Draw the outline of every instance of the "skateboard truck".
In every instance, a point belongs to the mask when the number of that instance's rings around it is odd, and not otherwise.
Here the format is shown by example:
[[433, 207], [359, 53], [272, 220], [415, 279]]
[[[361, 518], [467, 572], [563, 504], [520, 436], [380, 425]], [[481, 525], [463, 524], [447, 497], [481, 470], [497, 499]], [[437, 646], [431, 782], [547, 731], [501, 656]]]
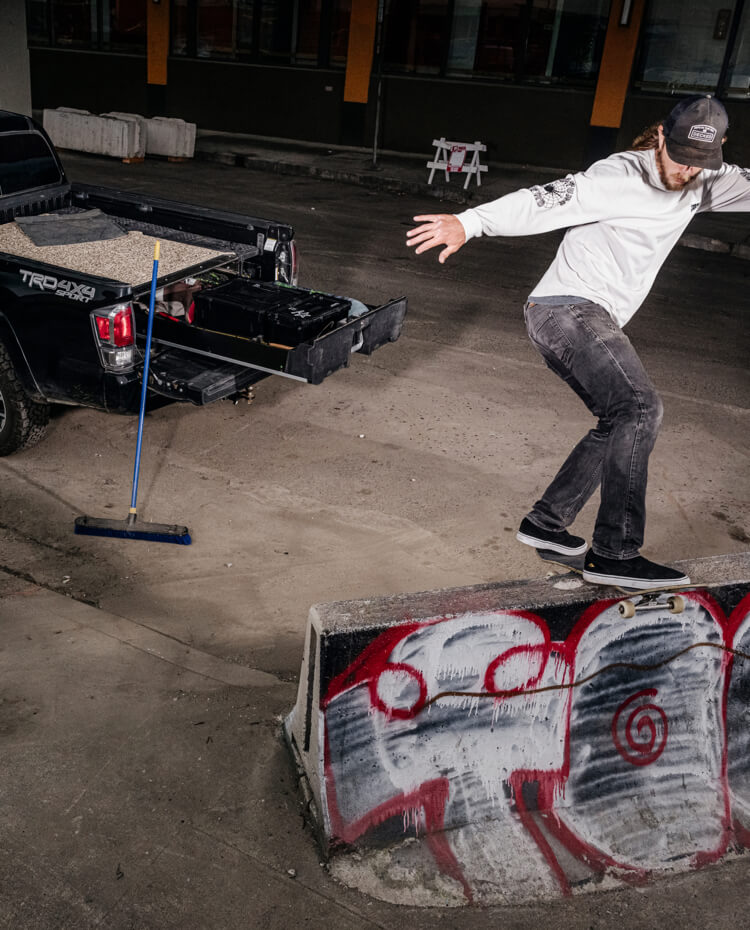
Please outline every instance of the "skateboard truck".
[[[659, 606], [658, 600], [665, 592], [661, 589], [644, 592], [633, 592], [633, 596], [641, 598], [637, 603], [629, 597], [618, 603], [618, 611], [622, 617], [628, 619], [634, 617], [637, 612]], [[679, 614], [685, 611], [686, 603], [685, 598], [679, 594], [669, 594], [666, 600], [666, 604], [671, 614]]]

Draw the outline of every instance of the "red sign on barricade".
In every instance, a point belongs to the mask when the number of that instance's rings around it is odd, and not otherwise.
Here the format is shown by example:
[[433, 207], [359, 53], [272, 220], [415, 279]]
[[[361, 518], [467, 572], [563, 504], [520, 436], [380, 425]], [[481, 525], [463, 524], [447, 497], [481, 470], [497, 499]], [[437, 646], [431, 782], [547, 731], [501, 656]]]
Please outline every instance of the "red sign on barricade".
[[447, 170], [452, 173], [461, 173], [463, 170], [467, 152], [466, 145], [452, 145], [448, 161], [448, 166]]
[[[480, 152], [486, 152], [486, 146], [478, 141], [473, 143], [451, 142], [442, 137], [434, 140], [435, 153], [432, 161], [427, 161], [427, 167], [431, 169], [428, 184], [432, 183], [435, 171], [443, 171], [447, 183], [450, 178], [450, 174], [466, 174], [464, 189], [468, 187], [472, 175], [476, 177], [477, 185], [481, 186], [481, 172], [487, 171], [487, 166], [479, 163]], [[471, 159], [466, 158], [471, 152]]]

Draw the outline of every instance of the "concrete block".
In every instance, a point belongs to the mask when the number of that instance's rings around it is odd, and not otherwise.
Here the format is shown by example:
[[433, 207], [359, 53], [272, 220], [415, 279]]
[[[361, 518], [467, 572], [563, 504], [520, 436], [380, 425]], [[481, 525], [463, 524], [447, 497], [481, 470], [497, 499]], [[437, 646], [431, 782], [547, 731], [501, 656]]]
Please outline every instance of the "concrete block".
[[146, 153], [176, 158], [192, 158], [194, 153], [196, 130], [196, 124], [179, 119], [162, 117], [155, 117], [146, 121], [147, 138], [146, 143]]
[[180, 119], [162, 117], [146, 118], [138, 114], [119, 112], [110, 112], [101, 116], [138, 122], [140, 129], [140, 157], [150, 154], [176, 158], [193, 158], [195, 145], [196, 125]]
[[102, 117], [124, 120], [137, 123], [139, 128], [138, 137], [138, 149], [135, 157], [144, 158], [146, 153], [147, 126], [147, 122], [146, 118], [138, 114], [115, 111], [101, 114]]
[[[651, 601], [586, 584], [575, 575], [322, 605], [311, 608], [297, 702], [284, 724], [320, 844], [335, 877], [374, 896], [402, 904], [442, 905], [520, 903], [648, 880], [657, 875], [704, 866], [750, 843], [750, 740], [746, 720], [750, 673], [750, 555], [733, 555], [678, 563], [700, 585], [683, 591], [679, 602], [663, 595]], [[633, 619], [625, 619], [618, 606], [625, 599], [639, 605]]]
[[87, 112], [66, 108], [43, 110], [43, 125], [56, 147], [105, 155], [122, 159], [136, 158], [141, 145], [139, 123], [135, 121], [93, 115]]

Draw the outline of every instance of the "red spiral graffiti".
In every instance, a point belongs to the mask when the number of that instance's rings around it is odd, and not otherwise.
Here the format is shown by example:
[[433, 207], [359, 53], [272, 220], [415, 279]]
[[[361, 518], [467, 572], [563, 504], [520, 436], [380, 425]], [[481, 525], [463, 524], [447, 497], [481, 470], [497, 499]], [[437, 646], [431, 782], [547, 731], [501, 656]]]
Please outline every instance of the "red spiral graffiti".
[[645, 689], [629, 697], [617, 710], [612, 722], [612, 736], [615, 747], [621, 756], [632, 765], [645, 766], [652, 764], [660, 757], [666, 745], [668, 737], [668, 720], [664, 710], [654, 703], [639, 703], [626, 717], [623, 728], [626, 745], [624, 745], [620, 735], [620, 725], [631, 705], [646, 698], [654, 698], [658, 693], [656, 689]]

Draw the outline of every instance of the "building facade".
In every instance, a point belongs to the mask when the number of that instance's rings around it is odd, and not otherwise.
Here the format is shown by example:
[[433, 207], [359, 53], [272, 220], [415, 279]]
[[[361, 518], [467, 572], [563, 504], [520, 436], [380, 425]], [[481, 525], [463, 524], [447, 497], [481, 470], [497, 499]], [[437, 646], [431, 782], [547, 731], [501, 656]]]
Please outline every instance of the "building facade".
[[210, 129], [327, 143], [372, 146], [375, 134], [380, 148], [425, 153], [434, 136], [486, 142], [491, 160], [575, 168], [612, 149], [626, 146], [636, 133], [668, 111], [678, 95], [701, 92], [720, 95], [731, 114], [729, 157], [740, 162], [750, 139], [750, 0], [534, 0], [26, 0], [33, 108], [72, 106], [99, 112], [118, 110], [182, 117]]

